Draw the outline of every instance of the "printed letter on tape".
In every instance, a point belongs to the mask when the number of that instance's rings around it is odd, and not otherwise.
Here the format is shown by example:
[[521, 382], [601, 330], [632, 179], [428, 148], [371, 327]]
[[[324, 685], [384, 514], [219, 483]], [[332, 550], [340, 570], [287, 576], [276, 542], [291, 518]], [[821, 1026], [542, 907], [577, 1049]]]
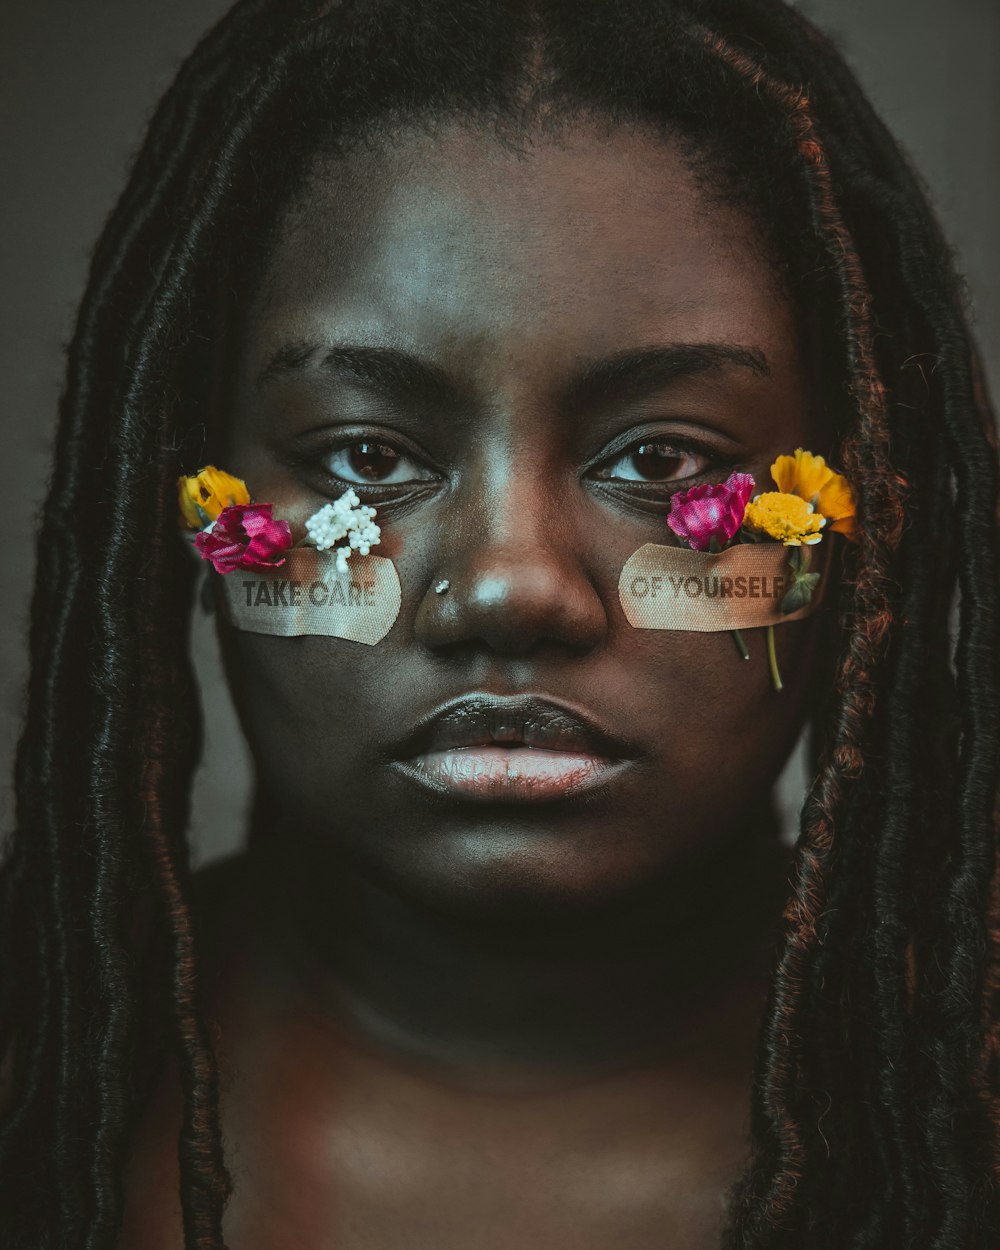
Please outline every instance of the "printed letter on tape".
[[236, 570], [221, 577], [229, 621], [235, 626], [246, 631], [282, 636], [323, 635], [374, 645], [386, 636], [398, 616], [401, 600], [400, 582], [393, 562], [381, 556], [352, 554], [346, 574], [337, 574], [335, 557], [310, 546], [290, 550], [283, 564], [273, 569]]
[[794, 581], [788, 564], [790, 548], [778, 543], [741, 543], [717, 553], [700, 552], [689, 548], [649, 543], [638, 549], [624, 565], [619, 582], [619, 596], [626, 618], [636, 628], [670, 630], [709, 631], [735, 630], [795, 621], [811, 614], [821, 605], [828, 577], [824, 553], [813, 552], [807, 571], [822, 574], [807, 605], [784, 615], [779, 605]]

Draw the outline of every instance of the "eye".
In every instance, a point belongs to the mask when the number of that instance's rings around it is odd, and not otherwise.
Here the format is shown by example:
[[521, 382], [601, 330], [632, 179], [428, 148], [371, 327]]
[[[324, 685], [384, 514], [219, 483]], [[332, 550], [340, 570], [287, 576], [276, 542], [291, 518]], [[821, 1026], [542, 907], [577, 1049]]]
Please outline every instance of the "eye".
[[594, 475], [602, 479], [643, 483], [660, 483], [683, 482], [704, 472], [713, 459], [710, 455], [681, 440], [670, 441], [649, 439], [633, 445], [594, 471]]
[[398, 485], [434, 480], [435, 475], [413, 457], [386, 442], [375, 439], [357, 439], [332, 450], [320, 458], [320, 464], [331, 476], [355, 485]]

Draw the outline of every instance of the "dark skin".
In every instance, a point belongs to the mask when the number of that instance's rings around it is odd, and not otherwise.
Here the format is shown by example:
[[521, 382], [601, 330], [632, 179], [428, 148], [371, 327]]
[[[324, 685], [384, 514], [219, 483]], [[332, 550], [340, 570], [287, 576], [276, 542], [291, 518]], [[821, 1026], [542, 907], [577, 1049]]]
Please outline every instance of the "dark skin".
[[[725, 1193], [745, 1161], [752, 1056], [789, 869], [770, 793], [806, 718], [821, 635], [817, 616], [775, 630], [784, 691], [773, 691], [761, 630], [748, 631], [749, 663], [728, 634], [635, 630], [624, 620], [616, 592], [621, 565], [644, 542], [673, 542], [665, 523], [670, 491], [748, 471], [765, 491], [778, 453], [830, 450], [796, 319], [745, 213], [714, 205], [663, 139], [578, 123], [514, 152], [455, 124], [403, 137], [388, 151], [325, 161], [278, 233], [264, 282], [237, 335], [228, 407], [220, 411], [212, 457], [302, 534], [304, 518], [351, 485], [380, 511], [381, 554], [397, 564], [403, 605], [389, 636], [375, 646], [321, 637], [282, 639], [219, 627], [228, 678], [258, 768], [257, 820], [249, 852], [200, 876], [206, 998], [222, 1065], [224, 1137], [236, 1185], [224, 1226], [232, 1250], [291, 1245], [356, 1250], [717, 1247]], [[633, 764], [604, 789], [547, 803], [490, 805], [430, 797], [393, 771], [388, 758], [399, 735], [442, 700], [470, 691], [548, 694], [592, 715], [635, 746]], [[181, 1246], [174, 1139], [181, 1103], [169, 1068], [145, 1117], [130, 1168], [124, 1250]], [[331, 344], [404, 352], [434, 370], [425, 386], [323, 363]], [[679, 344], [735, 345], [766, 368], [734, 360], [668, 374], [661, 349]], [[620, 366], [599, 388], [570, 387], [587, 363], [613, 357]]]

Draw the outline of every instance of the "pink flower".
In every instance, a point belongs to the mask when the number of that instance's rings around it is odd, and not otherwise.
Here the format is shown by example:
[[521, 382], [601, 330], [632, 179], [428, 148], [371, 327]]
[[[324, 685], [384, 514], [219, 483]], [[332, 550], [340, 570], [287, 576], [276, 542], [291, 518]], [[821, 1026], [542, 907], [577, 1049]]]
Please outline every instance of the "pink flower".
[[674, 494], [671, 499], [671, 509], [667, 519], [668, 526], [694, 550], [708, 551], [715, 537], [719, 549], [725, 546], [740, 528], [748, 500], [755, 484], [752, 474], [734, 472], [722, 483], [698, 485], [687, 491]]
[[252, 503], [228, 506], [221, 511], [213, 524], [195, 535], [194, 542], [203, 559], [209, 559], [218, 573], [225, 574], [238, 569], [262, 568], [279, 566], [285, 562], [285, 557], [277, 555], [292, 545], [291, 529], [287, 521], [272, 518], [272, 503]]

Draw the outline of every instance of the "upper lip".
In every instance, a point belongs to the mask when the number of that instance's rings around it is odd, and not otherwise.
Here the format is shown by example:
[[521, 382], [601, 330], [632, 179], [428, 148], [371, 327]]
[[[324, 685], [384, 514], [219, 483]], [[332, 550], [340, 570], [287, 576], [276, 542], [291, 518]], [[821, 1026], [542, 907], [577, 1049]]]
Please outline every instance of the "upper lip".
[[570, 753], [581, 753], [611, 757], [624, 757], [637, 754], [630, 744], [612, 733], [589, 716], [550, 698], [529, 694], [506, 696], [487, 693], [472, 693], [449, 701], [423, 718], [399, 745], [398, 757], [407, 758], [428, 751], [437, 751], [482, 745], [520, 745]]

